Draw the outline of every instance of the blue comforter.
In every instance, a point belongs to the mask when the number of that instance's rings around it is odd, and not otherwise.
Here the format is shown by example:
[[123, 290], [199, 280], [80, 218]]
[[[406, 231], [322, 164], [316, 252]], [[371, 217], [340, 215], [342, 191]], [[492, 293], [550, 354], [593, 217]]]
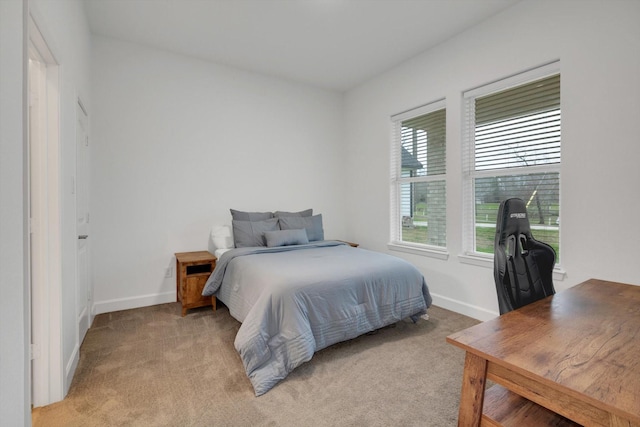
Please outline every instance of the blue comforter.
[[215, 295], [228, 306], [231, 315], [242, 323], [235, 340], [235, 345], [257, 396], [265, 393], [298, 366], [311, 359], [315, 352], [335, 343], [347, 340], [406, 318], [422, 315], [431, 304], [431, 298], [422, 274], [411, 264], [397, 257], [352, 247], [336, 241], [323, 241], [304, 245], [263, 248], [241, 248], [230, 250], [221, 256], [203, 291], [203, 295]]

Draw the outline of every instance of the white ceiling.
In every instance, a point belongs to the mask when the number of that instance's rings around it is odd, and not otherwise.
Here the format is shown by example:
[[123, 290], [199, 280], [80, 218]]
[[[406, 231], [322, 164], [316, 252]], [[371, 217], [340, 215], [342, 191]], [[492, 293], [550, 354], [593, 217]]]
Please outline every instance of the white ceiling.
[[90, 29], [93, 33], [181, 53], [227, 65], [341, 91], [347, 90], [440, 43], [515, 4], [518, 0], [85, 0]]

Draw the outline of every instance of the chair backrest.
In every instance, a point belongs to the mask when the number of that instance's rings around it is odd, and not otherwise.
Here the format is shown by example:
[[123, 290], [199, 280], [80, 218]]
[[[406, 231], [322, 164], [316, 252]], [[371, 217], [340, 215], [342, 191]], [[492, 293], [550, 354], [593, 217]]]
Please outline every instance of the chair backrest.
[[496, 229], [494, 248], [494, 276], [498, 298], [500, 315], [555, 293], [552, 278], [552, 272], [555, 264], [556, 254], [552, 247], [536, 240], [532, 236], [525, 204], [523, 200], [516, 198], [511, 198], [502, 202], [499, 207]]

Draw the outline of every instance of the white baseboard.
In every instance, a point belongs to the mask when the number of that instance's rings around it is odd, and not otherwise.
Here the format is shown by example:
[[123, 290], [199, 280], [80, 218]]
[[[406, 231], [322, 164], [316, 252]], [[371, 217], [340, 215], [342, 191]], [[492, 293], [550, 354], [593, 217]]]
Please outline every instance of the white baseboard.
[[[153, 294], [127, 298], [102, 301], [95, 303], [92, 310], [94, 315], [111, 312], [168, 303], [176, 301], [176, 297], [175, 292], [168, 292], [160, 294]], [[433, 303], [434, 305], [483, 321], [490, 320], [499, 316], [499, 313], [484, 309], [484, 308], [461, 302], [460, 301], [432, 293]]]
[[484, 309], [484, 308], [465, 303], [446, 297], [436, 294], [431, 294], [433, 300], [433, 304], [439, 307], [456, 312], [481, 321], [487, 321], [499, 316], [499, 313]]
[[65, 367], [65, 375], [63, 387], [63, 396], [66, 397], [70, 388], [73, 378], [79, 362], [79, 343], [74, 348], [71, 356]]
[[145, 295], [133, 297], [94, 302], [93, 311], [94, 315], [111, 312], [124, 310], [155, 305], [173, 302], [176, 302], [176, 291], [166, 292], [167, 293]]

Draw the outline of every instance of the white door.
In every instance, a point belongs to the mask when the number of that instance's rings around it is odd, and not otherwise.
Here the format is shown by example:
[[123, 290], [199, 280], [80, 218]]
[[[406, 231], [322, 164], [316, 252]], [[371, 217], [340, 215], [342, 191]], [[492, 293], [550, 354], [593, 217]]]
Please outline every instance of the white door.
[[89, 159], [88, 116], [82, 104], [79, 99], [77, 105], [76, 144], [76, 217], [77, 221], [76, 226], [78, 239], [77, 252], [76, 310], [78, 326], [78, 343], [81, 344], [90, 324], [90, 301], [91, 297], [89, 263], [89, 249], [90, 245], [89, 234], [89, 200], [88, 163]]

